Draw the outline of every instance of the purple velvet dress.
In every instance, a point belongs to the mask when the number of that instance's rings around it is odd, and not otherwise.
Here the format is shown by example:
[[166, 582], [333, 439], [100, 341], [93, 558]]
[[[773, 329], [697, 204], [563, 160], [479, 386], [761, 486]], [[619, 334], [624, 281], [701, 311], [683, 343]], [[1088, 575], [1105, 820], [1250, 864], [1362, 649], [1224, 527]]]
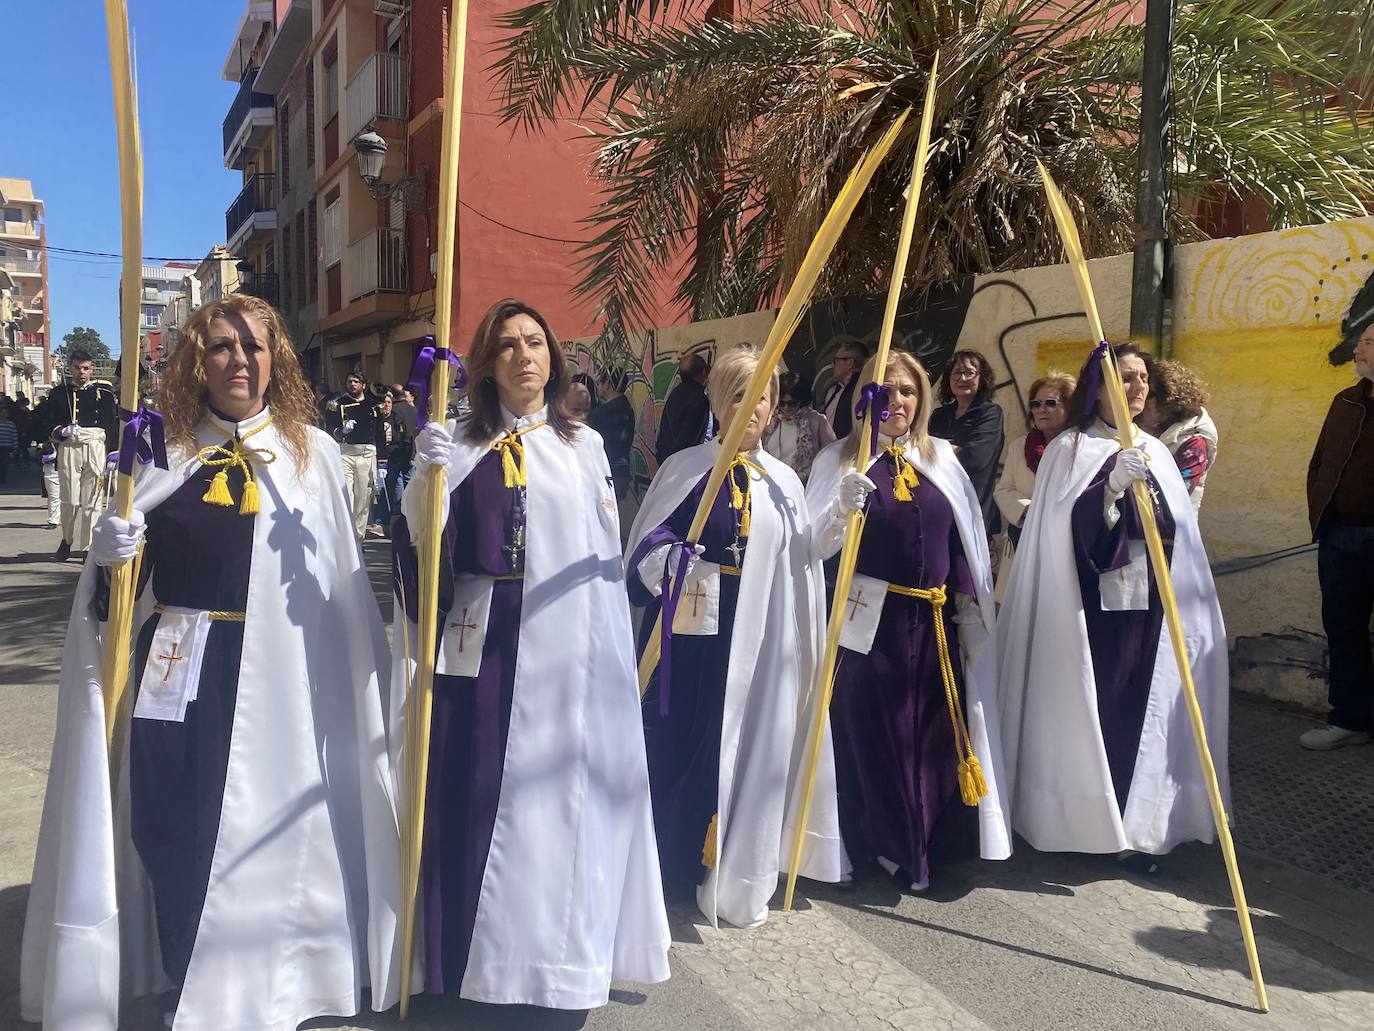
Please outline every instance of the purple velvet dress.
[[[196, 937], [218, 834], [231, 739], [245, 623], [217, 619], [210, 624], [196, 699], [188, 704], [184, 722], [135, 718], [130, 720], [129, 765], [132, 840], [151, 882], [163, 967], [174, 986], [183, 984]], [[238, 506], [222, 507], [201, 500], [216, 469], [202, 468], [148, 514], [140, 580], [151, 579], [158, 602], [167, 606], [206, 610], [246, 611], [256, 516], [238, 514]], [[154, 614], [142, 626], [137, 641], [132, 712], [160, 615]], [[228, 471], [231, 494], [240, 498], [244, 479], [241, 469]]]
[[[830, 712], [834, 741], [840, 822], [846, 848], [853, 859], [883, 857], [905, 869], [919, 883], [928, 884], [930, 859], [956, 861], [978, 855], [977, 808], [962, 804], [957, 777], [959, 757], [941, 675], [932, 605], [926, 601], [888, 592], [872, 648], [867, 656], [841, 648]], [[922, 477], [908, 503], [893, 498], [894, 459], [885, 455], [867, 473], [877, 487], [869, 496], [868, 513], [855, 571], [897, 585], [921, 589], [947, 585], [949, 598], [943, 616], [957, 686], [963, 688], [953, 593], [975, 594], [951, 505], [939, 489]]]
[[[1102, 607], [1098, 575], [1129, 565], [1129, 541], [1143, 541], [1144, 535], [1132, 491], [1116, 502], [1122, 518], [1109, 530], [1103, 516], [1108, 477], [1117, 462], [1113, 454], [1075, 503], [1073, 515], [1073, 532], [1076, 562], [1096, 685], [1100, 725], [1118, 805], [1124, 811], [1133, 776], [1161, 632], [1163, 611], [1152, 568], [1149, 572], [1149, 607], [1144, 611], [1106, 611]], [[1155, 498], [1155, 515], [1167, 554], [1171, 553], [1175, 524], [1167, 506], [1160, 501], [1157, 484], [1152, 475], [1147, 479]]]
[[[514, 543], [523, 533], [523, 491], [505, 487], [500, 452], [493, 451], [482, 457], [469, 475], [451, 492], [450, 516], [444, 532], [440, 582], [440, 619], [448, 617], [454, 574], [506, 577], [495, 582], [480, 667], [477, 677], [435, 676], [434, 685], [421, 882], [427, 993], [459, 993], [464, 978], [499, 800], [514, 690], [523, 594], [524, 551]], [[411, 617], [418, 611], [416, 563], [404, 518], [397, 519], [394, 531], [395, 582]]]
[[[717, 812], [720, 752], [727, 674], [740, 585], [739, 576], [723, 574], [720, 578], [719, 634], [712, 636], [675, 635], [672, 640], [669, 711], [666, 717], [660, 714], [660, 682], [657, 670], [648, 686], [643, 711], [654, 820], [663, 877], [670, 884], [700, 884], [710, 872], [701, 860], [710, 822]], [[706, 549], [701, 559], [733, 568], [738, 562], [729, 548], [736, 541], [741, 513], [730, 507], [730, 487], [725, 482], [715, 500], [699, 542]], [[656, 544], [684, 539], [705, 489], [705, 477], [662, 525], [649, 532], [630, 558], [632, 572]], [[629, 577], [630, 603], [645, 608], [643, 624], [645, 636], [653, 630], [661, 604], [643, 585], [637, 573]], [[745, 470], [731, 472], [742, 489], [748, 485]], [[746, 540], [740, 539], [742, 563]]]

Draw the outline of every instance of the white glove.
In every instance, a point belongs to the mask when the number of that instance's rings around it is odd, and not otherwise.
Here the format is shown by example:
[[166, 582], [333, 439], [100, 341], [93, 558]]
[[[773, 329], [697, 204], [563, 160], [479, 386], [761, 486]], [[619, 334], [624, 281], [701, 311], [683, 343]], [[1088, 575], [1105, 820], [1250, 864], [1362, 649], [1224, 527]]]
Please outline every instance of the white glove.
[[1116, 463], [1109, 476], [1107, 485], [1109, 493], [1117, 495], [1124, 494], [1135, 480], [1144, 480], [1147, 474], [1148, 466], [1146, 457], [1143, 451], [1137, 448], [1121, 450], [1117, 455]]
[[350, 419], [343, 423], [342, 427], [345, 432], [352, 432], [357, 426], [356, 420]]
[[417, 466], [422, 468], [430, 466], [447, 466], [450, 460], [454, 445], [453, 437], [446, 426], [440, 423], [427, 422], [415, 438], [415, 459]]
[[977, 600], [961, 593], [955, 592], [953, 596], [955, 611], [954, 620], [962, 649], [970, 660], [979, 655], [991, 639], [982, 619], [982, 613]]
[[876, 489], [876, 484], [867, 476], [856, 471], [851, 471], [842, 477], [839, 485], [838, 502], [841, 512], [845, 514], [863, 509], [869, 493]]
[[99, 566], [112, 566], [131, 560], [135, 555], [145, 532], [145, 518], [142, 512], [134, 510], [127, 521], [110, 512], [101, 515], [93, 525], [89, 556]]
[[[650, 551], [637, 568], [638, 575], [648, 590], [657, 598], [661, 592], [665, 566], [672, 575], [676, 575], [684, 547], [680, 544], [662, 544]], [[691, 548], [687, 562], [686, 572], [683, 578], [685, 588], [696, 582], [697, 566], [705, 550], [704, 545], [698, 544]]]

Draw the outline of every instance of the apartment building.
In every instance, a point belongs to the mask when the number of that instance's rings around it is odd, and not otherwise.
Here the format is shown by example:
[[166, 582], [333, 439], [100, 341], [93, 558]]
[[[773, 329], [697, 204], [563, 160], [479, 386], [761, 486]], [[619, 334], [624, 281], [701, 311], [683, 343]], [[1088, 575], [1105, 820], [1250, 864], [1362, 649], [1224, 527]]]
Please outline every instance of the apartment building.
[[[450, 4], [448, 0], [249, 0], [221, 74], [239, 86], [224, 123], [224, 164], [243, 172], [243, 189], [226, 213], [226, 244], [248, 273], [241, 288], [269, 298], [282, 310], [310, 379], [338, 387], [353, 366], [375, 380], [402, 380], [424, 336], [433, 333], [435, 269], [437, 265], [437, 196]], [[545, 311], [559, 336], [580, 336], [594, 328], [572, 298], [575, 241], [586, 234], [582, 221], [595, 205], [596, 186], [589, 178], [590, 146], [573, 123], [533, 136], [500, 121], [497, 91], [489, 70], [502, 33], [495, 21], [525, 0], [473, 0], [470, 10], [455, 278], [455, 345], [464, 350], [483, 311], [501, 296], [519, 296]]]
[[140, 349], [144, 362], [151, 367], [156, 367], [160, 357], [159, 353], [164, 341], [164, 312], [171, 305], [178, 305], [186, 289], [184, 281], [198, 269], [196, 263], [172, 261], [158, 266], [143, 265], [142, 270], [139, 325]]
[[0, 391], [11, 395], [20, 390], [31, 397], [45, 393], [52, 383], [54, 370], [49, 353], [51, 333], [48, 299], [48, 256], [46, 239], [44, 202], [36, 197], [31, 180], [0, 177], [0, 278], [0, 292], [8, 317], [0, 328]]
[[199, 286], [200, 304], [220, 299], [239, 290], [238, 258], [223, 245], [215, 245], [198, 264], [192, 274]]

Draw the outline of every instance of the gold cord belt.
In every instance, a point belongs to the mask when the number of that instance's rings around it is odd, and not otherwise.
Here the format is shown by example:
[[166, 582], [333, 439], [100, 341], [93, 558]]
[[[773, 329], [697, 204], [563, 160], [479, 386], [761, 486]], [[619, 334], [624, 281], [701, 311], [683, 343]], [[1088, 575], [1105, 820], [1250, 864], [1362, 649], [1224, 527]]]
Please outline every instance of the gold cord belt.
[[[246, 622], [246, 612], [241, 612], [218, 610], [210, 610], [206, 613], [212, 621], [240, 622]], [[167, 606], [159, 604], [154, 607], [154, 613], [163, 614], [169, 610]]]
[[932, 605], [935, 616], [934, 623], [938, 655], [948, 708], [955, 735], [956, 752], [959, 756], [958, 779], [962, 801], [969, 806], [977, 806], [980, 798], [987, 796], [988, 790], [979, 761], [975, 755], [955, 680], [944, 623], [942, 610], [947, 601], [947, 591], [945, 586], [928, 589], [919, 589], [889, 584], [888, 591], [896, 595], [924, 600]]

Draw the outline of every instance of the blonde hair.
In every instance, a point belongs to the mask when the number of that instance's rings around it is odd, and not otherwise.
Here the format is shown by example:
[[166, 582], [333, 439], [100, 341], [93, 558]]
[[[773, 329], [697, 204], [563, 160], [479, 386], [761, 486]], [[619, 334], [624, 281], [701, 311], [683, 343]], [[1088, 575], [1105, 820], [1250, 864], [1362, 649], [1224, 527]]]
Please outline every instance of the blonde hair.
[[285, 324], [276, 309], [262, 299], [250, 295], [236, 294], [204, 304], [191, 313], [181, 330], [181, 341], [172, 353], [160, 381], [156, 404], [164, 418], [167, 444], [193, 454], [196, 449], [196, 431], [206, 418], [209, 398], [204, 367], [204, 355], [210, 335], [210, 326], [216, 319], [251, 315], [261, 320], [267, 331], [267, 346], [271, 359], [271, 369], [265, 400], [272, 412], [272, 421], [300, 470], [305, 470], [310, 460], [309, 432], [317, 419], [313, 395], [302, 373]]
[[[918, 399], [917, 411], [907, 431], [911, 444], [922, 458], [931, 463], [935, 456], [935, 448], [928, 431], [928, 426], [934, 405], [934, 393], [929, 376], [921, 362], [913, 355], [907, 352], [894, 350], [889, 352], [885, 378], [890, 378], [894, 372], [902, 372], [913, 381], [917, 389]], [[863, 429], [864, 421], [856, 418], [846, 439], [845, 452], [851, 459], [857, 455], [859, 436]], [[858, 381], [860, 388], [875, 380], [877, 359], [876, 354], [865, 363]]]
[[[1070, 374], [1050, 369], [1045, 375], [1037, 379], [1031, 384], [1027, 396], [1027, 402], [1035, 400], [1035, 396], [1044, 386], [1051, 386], [1056, 389], [1060, 402], [1065, 408], [1066, 414], [1068, 404], [1076, 386], [1076, 378]], [[1028, 431], [1034, 429], [1034, 421], [1028, 404], [1026, 411], [1026, 426]]]
[[[723, 422], [723, 413], [744, 392], [755, 373], [761, 356], [757, 348], [745, 345], [732, 349], [719, 358], [711, 369], [707, 383], [707, 394], [711, 410], [717, 420]], [[775, 369], [768, 380], [767, 395], [771, 406], [776, 408], [779, 389], [779, 378]]]

